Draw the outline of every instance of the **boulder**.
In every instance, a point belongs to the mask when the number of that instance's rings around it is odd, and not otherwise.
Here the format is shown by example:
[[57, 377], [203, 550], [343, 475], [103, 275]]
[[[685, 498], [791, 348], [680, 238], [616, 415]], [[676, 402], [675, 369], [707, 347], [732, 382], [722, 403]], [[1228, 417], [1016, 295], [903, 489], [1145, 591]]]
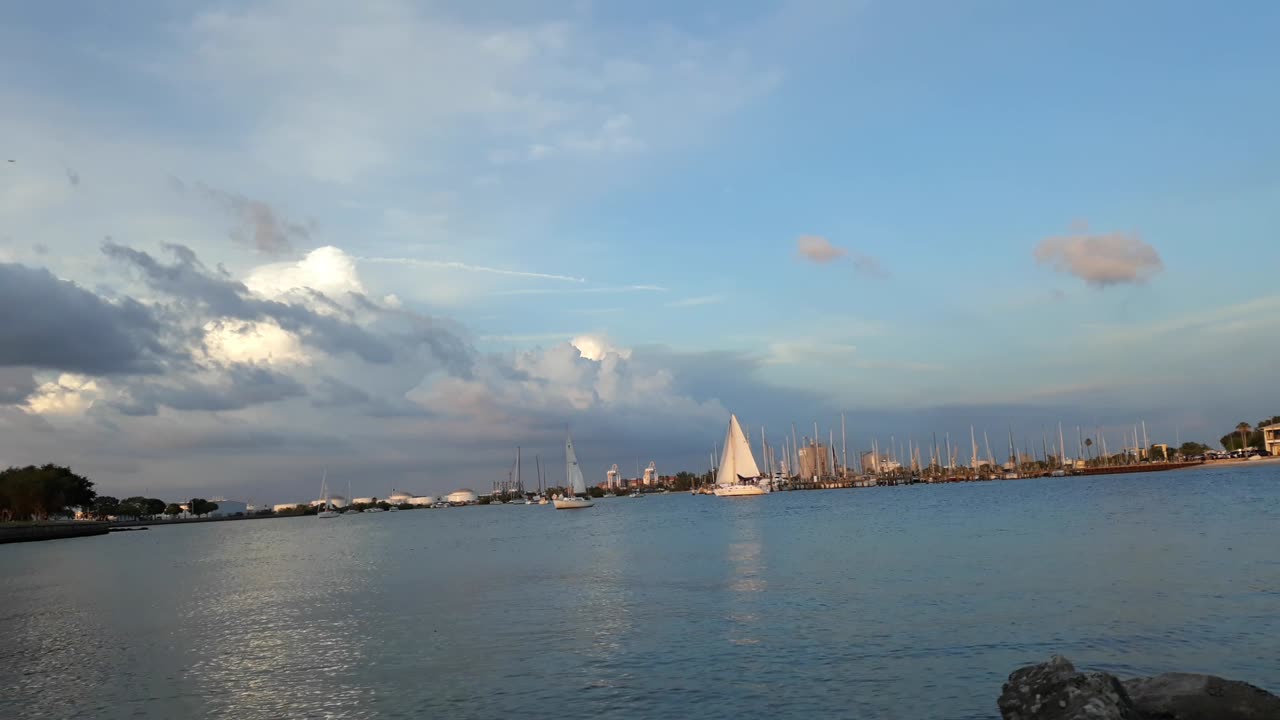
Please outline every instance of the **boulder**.
[[1147, 718], [1155, 720], [1273, 720], [1280, 718], [1280, 698], [1262, 689], [1246, 683], [1208, 675], [1184, 673], [1167, 673], [1149, 678], [1136, 678], [1123, 683], [1135, 707]]
[[1081, 673], [1065, 658], [1055, 655], [1046, 663], [1024, 667], [1012, 673], [1004, 686], [998, 704], [1002, 717], [1006, 720], [1142, 720], [1120, 680], [1106, 673]]

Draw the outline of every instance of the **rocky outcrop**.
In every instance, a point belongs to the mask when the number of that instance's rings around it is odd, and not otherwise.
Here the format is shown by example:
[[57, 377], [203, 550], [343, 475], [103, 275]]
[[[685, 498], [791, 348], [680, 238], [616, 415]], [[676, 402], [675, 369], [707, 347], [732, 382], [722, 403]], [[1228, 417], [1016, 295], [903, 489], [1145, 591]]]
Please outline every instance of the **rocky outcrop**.
[[1002, 718], [1008, 720], [1280, 720], [1280, 698], [1250, 684], [1207, 675], [1172, 673], [1122, 682], [1108, 673], [1079, 673], [1068, 660], [1055, 655], [1048, 662], [1019, 669], [1010, 675], [998, 702]]
[[1199, 720], [1204, 717], [1217, 720], [1280, 720], [1280, 698], [1262, 689], [1246, 683], [1208, 675], [1184, 673], [1167, 673], [1149, 678], [1136, 678], [1123, 683], [1135, 707], [1147, 718], [1154, 720]]
[[1066, 658], [1055, 655], [1046, 663], [1021, 668], [1010, 675], [997, 702], [1004, 720], [1140, 720], [1124, 687], [1115, 677], [1105, 673], [1079, 673]]

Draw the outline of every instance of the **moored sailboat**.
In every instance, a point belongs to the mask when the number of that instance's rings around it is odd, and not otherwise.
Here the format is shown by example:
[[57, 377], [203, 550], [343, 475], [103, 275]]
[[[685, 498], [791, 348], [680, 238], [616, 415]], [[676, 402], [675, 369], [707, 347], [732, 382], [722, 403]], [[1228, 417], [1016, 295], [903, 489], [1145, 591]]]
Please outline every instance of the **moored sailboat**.
[[317, 518], [333, 518], [341, 515], [333, 507], [330, 501], [329, 491], [327, 485], [327, 468], [322, 477], [321, 499], [323, 500], [323, 504], [317, 514]]

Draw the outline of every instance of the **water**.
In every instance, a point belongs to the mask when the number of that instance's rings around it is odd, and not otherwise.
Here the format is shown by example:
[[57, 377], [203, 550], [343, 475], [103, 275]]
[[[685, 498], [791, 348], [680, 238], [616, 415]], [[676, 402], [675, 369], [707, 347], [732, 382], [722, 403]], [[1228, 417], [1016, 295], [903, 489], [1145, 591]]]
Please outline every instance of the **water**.
[[0, 546], [0, 717], [425, 718], [749, 717], [990, 718], [1007, 673], [1058, 651], [1081, 665], [1128, 675], [1174, 670], [1215, 672], [1280, 691], [1280, 464], [1112, 477], [788, 493], [733, 501], [685, 494], [599, 501], [590, 511], [557, 512], [547, 507], [503, 506], [387, 513], [329, 520], [299, 518], [173, 527], [94, 538]]

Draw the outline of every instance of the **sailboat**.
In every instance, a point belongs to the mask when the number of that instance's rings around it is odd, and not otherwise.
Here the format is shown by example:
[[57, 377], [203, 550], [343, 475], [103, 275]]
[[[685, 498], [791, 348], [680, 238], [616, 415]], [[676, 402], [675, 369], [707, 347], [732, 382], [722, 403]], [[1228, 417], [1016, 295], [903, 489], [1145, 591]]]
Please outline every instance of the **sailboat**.
[[[571, 436], [567, 435], [565, 447], [566, 457], [566, 494], [562, 497], [553, 500], [555, 509], [576, 509], [592, 507], [594, 503], [586, 494], [585, 480], [578, 463], [572, 443]], [[577, 497], [580, 492], [583, 497]]]
[[769, 485], [761, 483], [761, 474], [752, 455], [750, 447], [736, 416], [731, 414], [720, 464], [716, 479], [715, 495], [719, 497], [735, 497], [764, 495], [770, 491]]
[[323, 502], [322, 509], [316, 513], [318, 518], [332, 518], [337, 517], [341, 514], [333, 509], [329, 496], [329, 491], [327, 485], [327, 468], [322, 477], [322, 483], [321, 494]]

